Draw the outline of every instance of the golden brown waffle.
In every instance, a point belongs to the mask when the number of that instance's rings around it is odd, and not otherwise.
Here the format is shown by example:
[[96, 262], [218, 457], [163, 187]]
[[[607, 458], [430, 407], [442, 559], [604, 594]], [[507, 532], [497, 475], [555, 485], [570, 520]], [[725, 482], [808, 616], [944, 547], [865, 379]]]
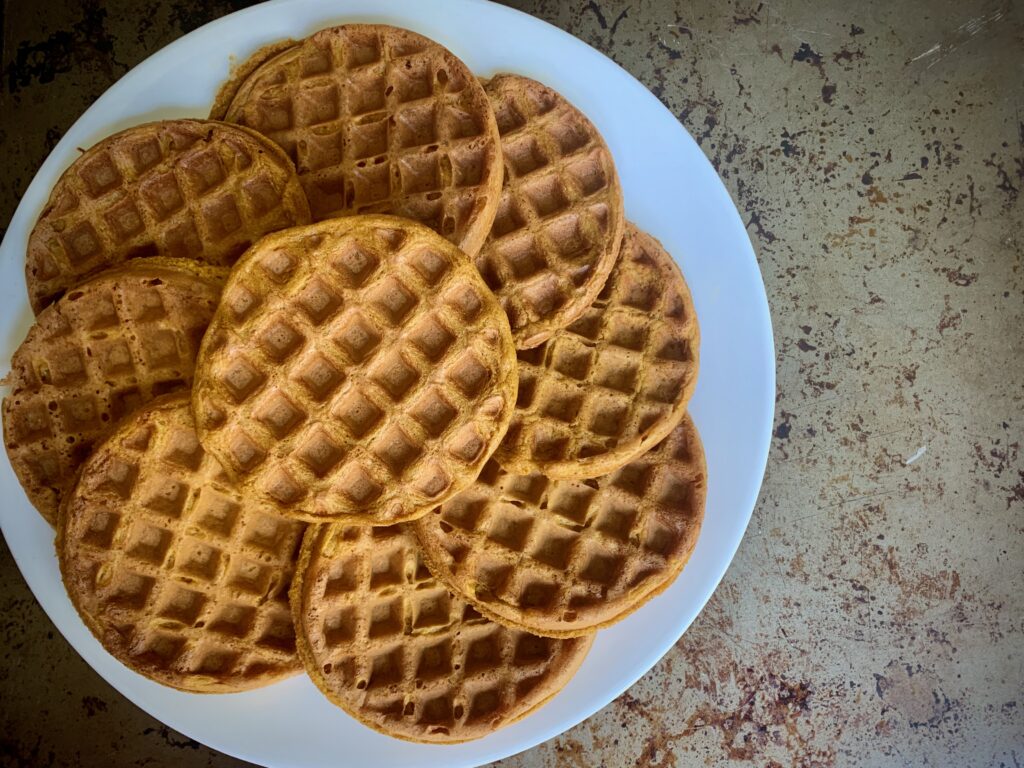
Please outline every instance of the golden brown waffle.
[[158, 395], [190, 386], [200, 341], [218, 303], [226, 268], [203, 267], [193, 262], [155, 258], [136, 260], [105, 272], [78, 286], [41, 312], [11, 361], [11, 372], [5, 380], [10, 392], [3, 400], [4, 441], [12, 467], [33, 505], [53, 525], [60, 499], [95, 442], [131, 410]]
[[539, 637], [517, 629], [510, 629], [488, 620], [434, 579], [423, 564], [414, 534], [407, 526], [372, 527], [333, 525], [311, 527], [304, 541], [291, 598], [299, 651], [308, 675], [331, 701], [368, 726], [392, 736], [419, 742], [459, 742], [481, 737], [536, 710], [562, 688], [576, 671], [593, 642], [590, 636], [566, 640]]
[[222, 123], [196, 120], [175, 120], [143, 124], [112, 135], [78, 157], [59, 179], [29, 238], [25, 275], [31, 304], [36, 312], [91, 274], [139, 256], [166, 256], [188, 258], [216, 265], [228, 265], [262, 234], [309, 221], [308, 206], [291, 162], [278, 147], [255, 132]]
[[203, 446], [221, 460], [245, 490], [275, 502], [283, 513], [309, 520], [388, 524], [415, 518], [470, 484], [505, 433], [514, 406], [516, 385], [515, 350], [506, 317], [465, 253], [432, 231], [410, 220], [383, 215], [335, 219], [266, 237], [235, 266], [201, 350], [193, 402]]
[[87, 626], [110, 653], [132, 669], [163, 684], [194, 692], [229, 692], [268, 684], [300, 670], [287, 594], [304, 525], [284, 518], [238, 495], [217, 462], [200, 448], [185, 392], [156, 400], [134, 413], [92, 453], [83, 466], [80, 479], [61, 507], [57, 546], [62, 576], [70, 598]]
[[[257, 130], [279, 144], [295, 162], [315, 220], [364, 213], [392, 213], [425, 223], [472, 255], [478, 252], [492, 224], [503, 179], [497, 128], [486, 94], [466, 65], [441, 45], [411, 31], [382, 25], [352, 24], [323, 30], [267, 59], [273, 49], [263, 49], [254, 56], [265, 61], [238, 85], [224, 112], [225, 119]], [[227, 94], [221, 93], [214, 114], [220, 113]]]
[[486, 82], [485, 89], [496, 113], [505, 163], [505, 173], [499, 208], [489, 236], [475, 263], [506, 309], [518, 348], [532, 348], [580, 316], [599, 294], [618, 255], [624, 227], [622, 192], [609, 149], [592, 123], [554, 90], [520, 75], [502, 74]]
[[414, 524], [429, 569], [454, 592], [470, 600], [481, 613], [502, 623], [552, 637], [576, 636], [618, 622], [664, 589], [678, 576], [693, 550], [703, 517], [707, 483], [703, 447], [688, 415], [657, 447], [607, 477], [585, 481], [549, 480], [538, 474], [513, 476], [491, 461], [472, 487]]
[[539, 347], [519, 352], [519, 392], [515, 413], [508, 434], [494, 455], [504, 468], [520, 474], [538, 472], [552, 478], [587, 478], [608, 473], [643, 453], [667, 435], [682, 417], [696, 383], [698, 369], [699, 331], [691, 296], [679, 269], [657, 241], [629, 223], [623, 241], [621, 255], [599, 296], [580, 318]]

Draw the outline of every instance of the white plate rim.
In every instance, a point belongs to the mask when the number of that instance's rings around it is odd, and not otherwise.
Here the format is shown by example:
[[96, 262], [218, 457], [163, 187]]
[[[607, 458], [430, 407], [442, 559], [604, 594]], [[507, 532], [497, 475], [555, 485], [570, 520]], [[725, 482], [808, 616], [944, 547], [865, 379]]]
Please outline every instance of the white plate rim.
[[[215, 20], [160, 49], [112, 85], [70, 128], [37, 172], [12, 218], [0, 249], [0, 333], [9, 354], [22, 339], [30, 321], [22, 271], [26, 237], [54, 181], [73, 158], [76, 146], [87, 146], [121, 127], [164, 116], [206, 116], [199, 106], [213, 99], [208, 87], [194, 104], [172, 105], [156, 97], [151, 110], [126, 104], [127, 96], [169, 74], [167, 66], [192, 56], [207, 57], [219, 83], [227, 73], [228, 52], [210, 52], [221, 33], [230, 40], [251, 22], [237, 51], [239, 60], [266, 42], [285, 36], [280, 30], [297, 24], [301, 34], [345, 20], [377, 20], [410, 27], [441, 41], [482, 73], [511, 68], [549, 83], [583, 109], [601, 129], [616, 155], [625, 189], [628, 215], [665, 243], [681, 264], [694, 294], [703, 335], [701, 376], [690, 408], [708, 449], [709, 483], [708, 518], [692, 560], [676, 584], [628, 620], [598, 635], [591, 657], [563, 693], [537, 714], [479, 741], [445, 748], [394, 741], [359, 726], [351, 730], [379, 756], [378, 768], [439, 763], [455, 766], [475, 766], [511, 755], [549, 739], [591, 716], [638, 680], [671, 648], [710, 598], [735, 554], [754, 508], [766, 464], [774, 416], [775, 360], [770, 313], [756, 258], [745, 227], [724, 186], [696, 143], [674, 117], [638, 80], [595, 49], [542, 20], [486, 0], [423, 0], [415, 4], [386, 0], [370, 5], [363, 0], [274, 0]], [[87, 632], [61, 589], [52, 547], [40, 547], [49, 530], [23, 496], [6, 458], [0, 464], [0, 484], [10, 501], [0, 507], [0, 525], [17, 564], [40, 604], [78, 653], [117, 690], [154, 717], [190, 737], [235, 757], [266, 765], [307, 767], [331, 764], [344, 755], [281, 750], [271, 745], [223, 737], [202, 703], [217, 698], [243, 717], [267, 716], [268, 696], [284, 707], [318, 695], [309, 680], [295, 679], [258, 691], [219, 697], [198, 697], [160, 687], [119, 665]], [[636, 172], [622, 158], [653, 150], [636, 140], [640, 131], [672, 138], [657, 145], [679, 149], [681, 166], [672, 157], [651, 165], [644, 155]], [[598, 666], [595, 655], [614, 635], [619, 646], [636, 637], [643, 645], [631, 664]], [[722, 403], [727, 397], [748, 421], [745, 433], [745, 445], [718, 439], [723, 428]], [[678, 191], [683, 210], [667, 216], [663, 204], [677, 190], [661, 176], [677, 172], [677, 165], [692, 175], [691, 187]], [[693, 239], [730, 247], [716, 273], [705, 277], [711, 256], [691, 253]], [[622, 131], [615, 104], [641, 105], [629, 115], [649, 122], [642, 128], [631, 126], [633, 142], [617, 143]], [[509, 40], [491, 36], [486, 44], [457, 34], [476, 25], [509, 31]], [[719, 362], [725, 343], [707, 347], [723, 333], [739, 361]], [[523, 52], [524, 37], [552, 45], [552, 50]], [[724, 330], [708, 321], [737, 314], [743, 320]], [[710, 230], [698, 236], [678, 229], [696, 223]], [[718, 381], [718, 369], [727, 364], [736, 380]], [[684, 609], [665, 621], [657, 614], [674, 605]], [[648, 202], [650, 184], [659, 185], [656, 207]], [[473, 64], [482, 55], [499, 63], [488, 68]], [[565, 713], [564, 698], [581, 699]], [[604, 96], [612, 83], [617, 91], [615, 98]], [[387, 750], [398, 743], [405, 751]]]

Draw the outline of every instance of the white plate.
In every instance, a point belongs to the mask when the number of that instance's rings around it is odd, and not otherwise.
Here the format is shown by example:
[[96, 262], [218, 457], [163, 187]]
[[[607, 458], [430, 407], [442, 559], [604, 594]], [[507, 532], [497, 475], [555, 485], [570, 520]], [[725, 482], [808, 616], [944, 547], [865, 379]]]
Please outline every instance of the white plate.
[[265, 43], [347, 21], [376, 21], [412, 28], [446, 45], [481, 76], [510, 70], [537, 78], [556, 89], [591, 117], [611, 147], [624, 186], [627, 216], [660, 239], [679, 262], [693, 293], [702, 333], [700, 377], [690, 409], [703, 437], [710, 472], [706, 520], [692, 559], [674, 585], [631, 617], [600, 634], [580, 671], [561, 694], [536, 714], [481, 740], [456, 746], [419, 745], [388, 738], [361, 725], [327, 702], [304, 676], [248, 693], [214, 696], [190, 695], [157, 685], [123, 667], [102, 649], [75, 614], [62, 586], [53, 549], [53, 532], [28, 503], [6, 459], [0, 462], [0, 488], [4, 499], [0, 519], [6, 540], [28, 584], [52, 621], [83, 658], [123, 695], [170, 727], [223, 752], [266, 766], [374, 766], [380, 768], [477, 765], [519, 752], [563, 732], [605, 706], [651, 668], [680, 637], [709, 599], [735, 554], [755, 503], [767, 458], [774, 407], [774, 351], [768, 306], [756, 258], [739, 215], [711, 165], [679, 122], [643, 85], [609, 59], [563, 31], [517, 11], [478, 0], [363, 1], [277, 0], [218, 20], [175, 41], [124, 76], [77, 121], [43, 164], [20, 204], [0, 248], [0, 336], [7, 361], [31, 323], [22, 270], [28, 234], [56, 179], [77, 153], [115, 131], [148, 120], [186, 116], [205, 117], [217, 88], [228, 75], [229, 55], [241, 60]]

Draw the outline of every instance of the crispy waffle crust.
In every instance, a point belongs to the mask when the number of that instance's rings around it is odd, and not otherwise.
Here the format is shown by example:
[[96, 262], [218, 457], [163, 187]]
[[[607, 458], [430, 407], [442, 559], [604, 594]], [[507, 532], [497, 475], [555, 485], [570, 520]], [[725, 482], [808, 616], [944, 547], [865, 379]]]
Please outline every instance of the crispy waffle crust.
[[42, 311], [12, 358], [10, 375], [4, 380], [10, 391], [3, 401], [3, 426], [5, 446], [13, 469], [32, 503], [51, 524], [55, 523], [60, 499], [93, 445], [132, 409], [158, 395], [190, 386], [201, 338], [214, 313], [227, 272], [226, 268], [204, 266], [187, 260], [154, 258], [135, 260], [88, 280]]
[[402, 739], [422, 742], [451, 743], [479, 738], [538, 709], [569, 681], [591, 646], [591, 636], [558, 641], [503, 626], [486, 619], [432, 577], [423, 564], [414, 534], [407, 526], [375, 527], [332, 525], [309, 527], [291, 595], [300, 656], [310, 677], [331, 701], [371, 728]]
[[92, 274], [139, 256], [165, 256], [194, 259], [212, 265], [230, 265], [246, 247], [265, 233], [309, 222], [309, 209], [292, 163], [278, 147], [253, 131], [218, 122], [184, 119], [143, 124], [115, 134], [83, 153], [61, 176], [30, 235], [26, 263], [26, 279], [31, 305], [37, 313], [67, 290]]
[[577, 636], [618, 622], [671, 584], [683, 568], [694, 548], [703, 517], [707, 482], [703, 450], [692, 420], [688, 416], [655, 448], [614, 473], [598, 480], [554, 481], [537, 474], [513, 476], [491, 461], [472, 487], [414, 524], [426, 563], [435, 576], [457, 594], [467, 598], [485, 617], [550, 637]]
[[475, 263], [506, 310], [518, 348], [533, 348], [580, 316], [592, 303], [603, 286], [618, 255], [624, 227], [622, 191], [610, 152], [597, 130], [583, 114], [552, 89], [523, 76], [502, 73], [484, 84], [497, 118], [505, 164], [504, 182], [497, 214], [489, 236]]
[[80, 479], [61, 507], [57, 546], [62, 576], [70, 598], [87, 626], [109, 652], [128, 667], [163, 684], [194, 692], [229, 692], [262, 686], [300, 670], [287, 595], [304, 526], [240, 497], [216, 461], [199, 447], [186, 394], [180, 393], [154, 401], [132, 415], [92, 453], [83, 466]]
[[628, 223], [620, 257], [599, 296], [575, 323], [556, 333], [540, 347], [519, 351], [519, 392], [515, 413], [506, 437], [494, 456], [506, 470], [520, 474], [540, 473], [551, 478], [591, 478], [611, 472], [645, 452], [667, 435], [682, 418], [697, 381], [700, 334], [690, 292], [676, 264], [658, 241]]
[[339, 521], [381, 525], [417, 518], [472, 482], [504, 434], [513, 410], [517, 380], [514, 347], [506, 316], [465, 253], [421, 224], [389, 216], [364, 216], [331, 220], [269, 236], [248, 251], [235, 267], [200, 351], [193, 405], [203, 446], [220, 459], [245, 490], [275, 503], [282, 513], [317, 522]]
[[[391, 213], [423, 222], [472, 255], [477, 253], [490, 229], [498, 203], [502, 174], [497, 125], [485, 92], [465, 64], [440, 45], [411, 31], [382, 25], [351, 24], [322, 30], [283, 51], [263, 49], [254, 56], [264, 61], [240, 82], [224, 113], [227, 120], [253, 128], [279, 144], [295, 162], [315, 220], [364, 213]], [[228, 101], [223, 92], [217, 102]]]

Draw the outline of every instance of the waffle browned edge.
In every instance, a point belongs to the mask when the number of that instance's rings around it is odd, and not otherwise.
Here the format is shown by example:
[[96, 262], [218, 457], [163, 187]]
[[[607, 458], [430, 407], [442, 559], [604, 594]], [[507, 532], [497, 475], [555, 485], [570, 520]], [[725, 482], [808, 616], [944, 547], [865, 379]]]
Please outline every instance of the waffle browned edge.
[[[310, 524], [304, 534], [299, 557], [289, 593], [289, 603], [292, 611], [298, 655], [307, 674], [325, 698], [362, 724], [389, 737], [412, 743], [447, 744], [466, 743], [488, 735], [484, 734], [463, 739], [433, 740], [420, 740], [386, 730], [368, 718], [363, 717], [359, 708], [353, 707], [341, 697], [337, 696], [323, 681], [321, 672], [309, 643], [305, 628], [303, 605], [305, 594], [305, 577], [314, 547], [314, 537], [322, 536], [328, 527], [337, 523]], [[567, 670], [565, 683], [553, 687], [552, 691], [532, 707], [503, 723], [498, 730], [520, 721], [536, 712], [553, 699], [575, 675], [589, 652], [594, 639], [594, 633], [580, 633], [587, 645], [576, 657], [574, 668]], [[524, 631], [530, 630], [503, 622], [498, 622], [505, 626]], [[437, 580], [456, 596], [461, 594], [453, 590], [443, 581]], [[421, 546], [421, 555], [426, 553]], [[427, 564], [432, 574], [437, 575]], [[403, 524], [406, 528], [411, 524]]]
[[301, 42], [288, 38], [265, 45], [258, 49], [240, 64], [231, 64], [228, 79], [221, 85], [216, 94], [208, 116], [209, 120], [224, 121], [229, 105], [244, 81], [261, 66], [279, 54], [297, 45]]
[[[610, 170], [608, 186], [611, 190], [611, 214], [614, 224], [604, 253], [595, 263], [595, 268], [590, 278], [572, 300], [547, 317], [513, 330], [517, 349], [530, 349], [543, 343], [559, 330], [571, 324], [580, 317], [598, 296], [619, 257], [626, 226], [623, 195], [621, 184], [611, 151], [603, 137], [584, 112], [574, 105], [559, 92], [539, 81], [514, 73], [500, 72], [489, 78], [479, 78], [490, 98], [492, 89], [502, 86], [503, 81], [521, 81], [527, 86], [550, 92], [560, 101], [573, 109], [590, 130], [592, 137], [608, 156]], [[507, 171], [502, 189], [507, 181]], [[487, 246], [489, 237], [482, 248]]]
[[[159, 277], [161, 270], [169, 269], [186, 272], [221, 286], [227, 281], [229, 268], [206, 264], [183, 258], [157, 256], [132, 260], [92, 275], [70, 291], [113, 273], [146, 275], [152, 268], [158, 271], [152, 276]], [[59, 498], [48, 504], [51, 494], [29, 489], [11, 462], [14, 473], [31, 504], [51, 526], [56, 526], [59, 513]], [[38, 326], [38, 318], [30, 328], [22, 342], [12, 354], [11, 360], [12, 368], [0, 382], [0, 386], [13, 386], [15, 373], [14, 362], [24, 345]], [[2, 409], [3, 413], [2, 428], [5, 450], [12, 440], [12, 424], [8, 416], [8, 403], [14, 392], [9, 392], [2, 398]], [[77, 483], [77, 472], [75, 477], [69, 478], [61, 489], [52, 489], [52, 495], [65, 498]], [[112, 421], [92, 445], [97, 445], [119, 427], [120, 421]], [[57, 302], [46, 306], [42, 312], [52, 309]], [[130, 413], [125, 413], [122, 420], [130, 417]], [[8, 449], [8, 462], [11, 456]]]
[[[702, 528], [706, 510], [707, 482], [698, 486], [699, 499], [696, 505], [700, 511], [680, 554], [677, 566], [665, 572], [665, 578], [640, 595], [613, 617], [587, 626], [570, 630], [558, 630], [544, 629], [509, 620], [492, 610], [488, 603], [480, 601], [457, 583], [451, 576], [450, 570], [441, 566], [437, 553], [433, 548], [425, 545], [419, 534], [419, 527], [425, 523], [425, 519], [408, 524], [414, 527], [424, 561], [431, 573], [452, 592], [466, 600], [484, 616], [505, 626], [530, 632], [538, 635], [560, 639], [583, 636], [611, 626], [628, 617], [671, 586], [683, 571], [695, 548]], [[699, 457], [700, 473], [707, 479], [706, 458], [701, 438], [695, 424], [688, 418], [688, 438], [700, 449], [693, 454]]]
[[[204, 381], [209, 369], [210, 347], [217, 343], [218, 323], [233, 325], [220, 317], [231, 312], [223, 300], [210, 324], [211, 331], [204, 336], [196, 362], [197, 374], [192, 393], [192, 409], [197, 418], [197, 433], [206, 450], [219, 457], [226, 473], [248, 493], [254, 492], [248, 479], [239, 475], [230, 462], [217, 453], [222, 449], [213, 445], [208, 437], [210, 430], [199, 416], [203, 411], [202, 394], [206, 386]], [[316, 235], [326, 227], [353, 230], [359, 228], [417, 228], [433, 237], [439, 237], [445, 246], [463, 255], [459, 248], [420, 222], [384, 214], [364, 214], [356, 216], [337, 218], [273, 233], [259, 242], [264, 246], [308, 235]], [[505, 316], [495, 298], [495, 318], [500, 321], [498, 333], [506, 336], [510, 355], [507, 365], [501, 366], [501, 388], [507, 401], [514, 403], [518, 379], [515, 366], [514, 346]], [[300, 509], [289, 509], [275, 502], [267, 502], [274, 504], [279, 514], [312, 523], [332, 522], [359, 525], [373, 524], [392, 525], [411, 520], [408, 516], [399, 519], [368, 523], [364, 515], [343, 512], [332, 518], [310, 514]], [[224, 291], [230, 292], [233, 281], [259, 253], [253, 248], [246, 252], [233, 270]], [[467, 256], [466, 267], [484, 294], [494, 297]], [[500, 436], [478, 460], [482, 468], [500, 442]], [[509, 408], [496, 434], [504, 435], [514, 408]], [[432, 507], [427, 503], [419, 514], [426, 514]]]
[[[43, 296], [33, 291], [33, 281], [31, 276], [33, 243], [42, 221], [58, 202], [56, 195], [62, 191], [63, 183], [81, 162], [105, 150], [126, 135], [139, 130], [164, 124], [182, 123], [220, 125], [228, 129], [240, 131], [258, 143], [260, 147], [274, 158], [277, 164], [282, 165], [296, 175], [294, 164], [284, 151], [276, 144], [257, 132], [245, 127], [216, 120], [205, 120], [190, 118], [181, 118], [176, 120], [153, 121], [124, 129], [103, 139], [74, 158], [52, 187], [46, 203], [36, 219], [29, 234], [26, 254], [25, 275], [30, 304], [35, 315], [75, 286], [70, 285], [54, 294]], [[76, 277], [77, 283], [81, 283], [102, 272], [137, 258], [129, 256], [116, 261], [109, 261]], [[298, 224], [307, 223], [310, 219], [308, 203], [300, 185], [289, 201], [305, 212]], [[145, 258], [172, 258], [162, 254]]]
[[[490, 231], [498, 207], [504, 174], [498, 129], [488, 97], [468, 66], [445, 45], [412, 29], [383, 23], [366, 23], [352, 22], [319, 29], [300, 40], [283, 40], [260, 48], [230, 76], [217, 93], [210, 115], [211, 119], [228, 120], [236, 100], [251, 88], [262, 71], [280, 58], [309, 42], [338, 34], [340, 30], [355, 29], [362, 31], [375, 31], [379, 34], [405, 35], [421, 39], [436, 47], [440, 53], [466, 69], [468, 87], [477, 86], [486, 125], [484, 132], [491, 137], [491, 162], [495, 167], [488, 180], [488, 190], [481, 206], [479, 199], [475, 208], [476, 221], [471, 221], [460, 241], [455, 240], [439, 231], [442, 236], [450, 240], [472, 258], [479, 252]], [[398, 213], [375, 206], [362, 213]], [[360, 211], [353, 211], [350, 215], [359, 215]]]
[[[627, 221], [616, 268], [624, 256], [628, 240], [635, 237], [645, 250], [658, 251], [666, 256], [660, 270], [665, 278], [676, 283], [680, 295], [693, 319], [692, 347], [694, 371], [670, 415], [659, 422], [650, 430], [617, 444], [613, 451], [570, 460], [562, 459], [541, 463], [522, 458], [521, 452], [507, 449], [508, 436], [492, 455], [505, 470], [519, 474], [540, 473], [552, 479], [578, 480], [596, 478], [615, 471], [650, 450], [671, 433], [684, 417], [697, 384], [699, 374], [700, 326], [690, 290], [679, 266], [658, 239]], [[515, 428], [515, 414], [511, 429]]]
[[[68, 571], [66, 555], [65, 534], [67, 523], [67, 507], [82, 476], [84, 464], [77, 469], [74, 481], [62, 498], [58, 511], [54, 543], [62, 585], [78, 616], [93, 636], [107, 652], [125, 667], [162, 685], [188, 693], [205, 694], [223, 694], [259, 689], [296, 675], [302, 670], [299, 664], [277, 675], [254, 679], [251, 684], [235, 685], [226, 688], [214, 682], [208, 686], [195, 681], [189, 686], [182, 685], [177, 675], [169, 674], [157, 667], [135, 667], [109, 649], [106, 640], [107, 633], [114, 630], [105, 629], [93, 616], [81, 608], [76, 598], [76, 592], [69, 588], [64, 574]], [[181, 397], [181, 393], [171, 393], [160, 397], [141, 407], [161, 409], [173, 405], [174, 401]], [[101, 440], [97, 442], [95, 450], [119, 436], [122, 427], [133, 419], [134, 413], [129, 415]]]

